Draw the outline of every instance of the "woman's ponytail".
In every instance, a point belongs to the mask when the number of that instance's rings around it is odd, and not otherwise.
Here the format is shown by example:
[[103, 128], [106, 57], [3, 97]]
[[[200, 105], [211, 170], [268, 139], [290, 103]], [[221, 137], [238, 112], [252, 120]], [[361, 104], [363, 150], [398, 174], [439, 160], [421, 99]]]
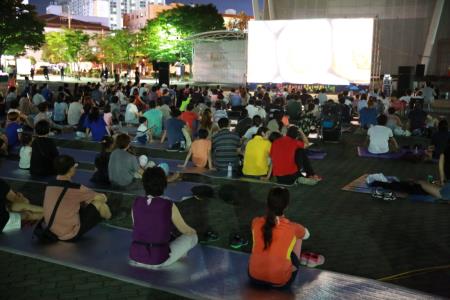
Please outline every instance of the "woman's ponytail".
[[289, 202], [290, 195], [288, 190], [284, 188], [278, 187], [273, 187], [269, 192], [267, 202], [267, 209], [266, 220], [262, 228], [263, 233], [264, 245], [264, 251], [271, 246], [273, 236], [272, 234], [274, 228], [276, 224], [276, 219], [278, 216], [282, 216]]

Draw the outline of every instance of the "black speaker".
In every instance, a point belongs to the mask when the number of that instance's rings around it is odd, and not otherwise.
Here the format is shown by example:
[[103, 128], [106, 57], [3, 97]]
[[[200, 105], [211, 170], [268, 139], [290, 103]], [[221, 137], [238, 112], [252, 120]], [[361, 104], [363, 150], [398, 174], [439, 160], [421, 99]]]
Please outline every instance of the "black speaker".
[[159, 64], [157, 60], [152, 60], [152, 65], [153, 71], [158, 71], [159, 69]]
[[398, 69], [398, 85], [397, 89], [399, 93], [399, 95], [404, 95], [405, 91], [409, 89], [412, 90], [413, 86], [414, 76], [414, 66], [399, 66]]
[[166, 84], [169, 86], [170, 82], [169, 62], [159, 62], [158, 67], [159, 71], [158, 76], [158, 81], [159, 85]]
[[417, 79], [420, 79], [424, 77], [425, 68], [425, 64], [417, 64], [416, 66], [415, 75]]

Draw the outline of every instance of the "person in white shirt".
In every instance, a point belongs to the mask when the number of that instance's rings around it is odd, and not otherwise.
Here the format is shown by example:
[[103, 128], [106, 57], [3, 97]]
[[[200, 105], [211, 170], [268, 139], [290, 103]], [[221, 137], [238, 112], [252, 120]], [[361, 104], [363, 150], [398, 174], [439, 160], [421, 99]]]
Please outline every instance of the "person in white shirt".
[[325, 89], [321, 89], [320, 92], [317, 97], [319, 100], [319, 105], [321, 106], [326, 103], [328, 99], [327, 100], [327, 96], [325, 92], [326, 91]]
[[357, 107], [359, 113], [363, 108], [368, 107], [367, 96], [367, 94], [363, 94], [362, 93], [361, 98], [358, 102]]
[[265, 110], [262, 106], [262, 102], [261, 100], [257, 100], [255, 103], [257, 111], [256, 110], [256, 115], [259, 115], [264, 121], [266, 118], [266, 116], [267, 114]]
[[74, 101], [70, 103], [67, 115], [67, 119], [68, 123], [70, 126], [74, 126], [78, 125], [80, 118], [83, 112], [82, 98], [81, 100], [81, 97], [78, 101]]
[[20, 149], [20, 155], [19, 168], [22, 169], [30, 169], [30, 165], [32, 148], [31, 146], [32, 142], [32, 138], [31, 134], [26, 133], [22, 133], [21, 136], [21, 140], [22, 146]]
[[248, 113], [248, 117], [252, 119], [257, 114], [258, 110], [258, 109], [255, 105], [255, 100], [254, 98], [250, 98], [249, 103], [246, 107], [246, 109]]
[[406, 94], [399, 98], [400, 101], [404, 101], [407, 105], [408, 106], [410, 102], [411, 98], [412, 91], [408, 89], [406, 92]]
[[424, 102], [428, 107], [428, 111], [431, 111], [431, 106], [434, 101], [436, 94], [436, 93], [430, 81], [428, 81], [427, 80], [426, 85], [421, 91], [423, 96]]
[[373, 154], [381, 154], [389, 152], [389, 142], [391, 142], [394, 150], [397, 151], [399, 147], [398, 146], [397, 142], [393, 136], [392, 130], [386, 126], [387, 122], [387, 116], [383, 114], [377, 117], [377, 121], [378, 125], [373, 126], [369, 128], [368, 133], [368, 143], [369, 141], [368, 151]]
[[42, 95], [40, 92], [37, 92], [33, 97], [32, 99], [33, 105], [37, 107], [39, 104], [45, 102], [46, 100]]
[[249, 128], [246, 132], [243, 137], [247, 141], [252, 139], [253, 137], [257, 132], [262, 123], [262, 119], [259, 115], [255, 115], [252, 120], [253, 124], [253, 126]]
[[125, 117], [125, 122], [129, 124], [139, 124], [139, 119], [140, 115], [139, 111], [137, 107], [133, 102], [134, 102], [134, 98], [131, 98], [130, 97], [129, 102], [126, 108]]

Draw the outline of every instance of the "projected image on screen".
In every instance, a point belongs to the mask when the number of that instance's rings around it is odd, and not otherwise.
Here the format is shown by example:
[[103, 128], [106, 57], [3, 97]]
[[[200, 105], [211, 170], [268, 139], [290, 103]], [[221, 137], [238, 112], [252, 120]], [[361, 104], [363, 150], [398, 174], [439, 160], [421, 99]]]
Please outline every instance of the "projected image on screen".
[[254, 83], [288, 83], [348, 85], [350, 83], [366, 84], [370, 82], [370, 77], [372, 50], [373, 19], [306, 19], [308, 20], [256, 21], [249, 22], [248, 41], [248, 60], [247, 81]]

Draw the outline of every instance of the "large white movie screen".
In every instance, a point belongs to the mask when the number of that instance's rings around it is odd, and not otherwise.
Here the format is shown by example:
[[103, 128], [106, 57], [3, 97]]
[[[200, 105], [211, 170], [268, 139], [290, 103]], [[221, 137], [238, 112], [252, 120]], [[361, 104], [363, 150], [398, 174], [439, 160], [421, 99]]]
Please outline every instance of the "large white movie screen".
[[312, 19], [265, 21], [249, 21], [248, 40], [248, 60], [247, 81], [253, 83], [288, 83], [346, 85], [350, 83], [366, 84], [370, 82], [372, 50], [373, 19], [362, 18], [358, 19]]

